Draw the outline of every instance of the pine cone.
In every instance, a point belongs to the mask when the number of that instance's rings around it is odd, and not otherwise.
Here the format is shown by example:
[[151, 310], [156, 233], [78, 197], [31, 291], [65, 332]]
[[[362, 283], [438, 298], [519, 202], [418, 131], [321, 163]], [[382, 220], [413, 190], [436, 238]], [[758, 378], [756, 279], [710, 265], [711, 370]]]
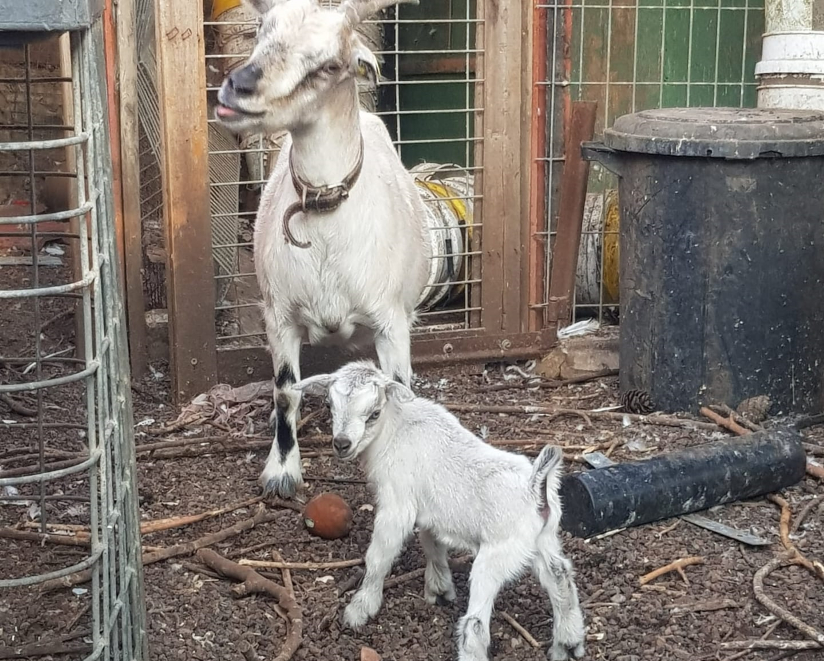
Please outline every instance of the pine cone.
[[635, 389], [631, 389], [622, 394], [620, 400], [622, 406], [627, 413], [641, 414], [644, 415], [654, 412], [654, 407], [650, 396], [646, 391]]
[[757, 424], [765, 420], [767, 416], [772, 403], [769, 397], [765, 395], [760, 395], [742, 401], [737, 408], [737, 412], [750, 421]]

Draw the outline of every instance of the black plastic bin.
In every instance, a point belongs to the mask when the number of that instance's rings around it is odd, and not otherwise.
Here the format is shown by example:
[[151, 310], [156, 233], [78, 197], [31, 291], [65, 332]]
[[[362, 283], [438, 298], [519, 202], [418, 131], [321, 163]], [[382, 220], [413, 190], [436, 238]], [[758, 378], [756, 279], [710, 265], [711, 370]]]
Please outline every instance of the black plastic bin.
[[598, 161], [619, 176], [620, 220], [620, 388], [646, 390], [658, 410], [693, 411], [707, 402], [734, 405], [751, 396], [768, 395], [773, 403], [772, 412], [812, 413], [822, 410], [824, 353], [824, 112], [763, 109], [692, 108], [645, 111], [621, 117], [604, 134], [604, 143], [584, 143], [584, 158]]

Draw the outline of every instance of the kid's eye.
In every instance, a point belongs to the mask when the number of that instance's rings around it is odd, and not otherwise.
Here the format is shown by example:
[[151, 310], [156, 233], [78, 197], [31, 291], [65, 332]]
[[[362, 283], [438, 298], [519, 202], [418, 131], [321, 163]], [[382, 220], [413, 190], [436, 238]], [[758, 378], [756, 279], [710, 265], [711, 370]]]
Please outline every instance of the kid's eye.
[[368, 420], [369, 422], [373, 422], [377, 420], [380, 416], [380, 410], [376, 410], [369, 416]]

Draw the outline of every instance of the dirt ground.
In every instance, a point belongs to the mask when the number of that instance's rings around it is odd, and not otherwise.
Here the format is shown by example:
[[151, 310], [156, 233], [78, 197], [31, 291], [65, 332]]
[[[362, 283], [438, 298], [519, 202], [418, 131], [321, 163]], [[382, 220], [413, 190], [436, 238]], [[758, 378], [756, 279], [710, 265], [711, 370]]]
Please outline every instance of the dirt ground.
[[[667, 520], [587, 541], [564, 535], [565, 548], [577, 571], [577, 582], [588, 625], [587, 659], [619, 661], [733, 659], [734, 651], [721, 650], [720, 643], [754, 639], [803, 640], [805, 636], [773, 616], [755, 600], [752, 575], [780, 552], [778, 507], [764, 498], [712, 509], [704, 515], [772, 540], [772, 547], [750, 547], [679, 520]], [[266, 456], [267, 407], [246, 411], [243, 430], [257, 441], [255, 450], [237, 449], [239, 441], [225, 442], [226, 432], [205, 424], [158, 435], [157, 429], [178, 415], [168, 404], [167, 367], [158, 364], [134, 392], [138, 445], [185, 438], [188, 445], [137, 455], [143, 520], [195, 514], [258, 496], [257, 478]], [[190, 554], [145, 567], [150, 652], [156, 661], [185, 659], [253, 661], [276, 658], [287, 631], [269, 596], [234, 597], [232, 581], [215, 577]], [[343, 628], [339, 617], [352, 592], [340, 597], [336, 588], [352, 581], [358, 568], [292, 572], [296, 597], [304, 613], [304, 641], [293, 658], [318, 661], [357, 660], [364, 645], [375, 649], [385, 661], [454, 659], [453, 627], [467, 606], [467, 570], [455, 572], [458, 602], [446, 608], [425, 604], [421, 576], [387, 589], [378, 617], [357, 635]], [[316, 399], [307, 399], [302, 414], [317, 412], [301, 431], [307, 487], [303, 499], [331, 490], [346, 498], [354, 513], [354, 529], [343, 539], [328, 542], [309, 535], [298, 512], [268, 504], [276, 519], [211, 547], [225, 557], [271, 560], [273, 550], [291, 562], [326, 562], [362, 558], [369, 543], [374, 513], [370, 494], [356, 465], [335, 462], [328, 453], [329, 418]], [[468, 428], [490, 439], [534, 439], [537, 445], [518, 448], [533, 455], [544, 441], [574, 447], [611, 446], [613, 461], [628, 461], [721, 438], [727, 434], [592, 418], [467, 413], [458, 415]], [[478, 392], [487, 385], [505, 383], [503, 366], [441, 369], [421, 373], [415, 387], [420, 394], [447, 402], [495, 404], [542, 404], [589, 410], [617, 403], [617, 378], [611, 377], [578, 385], [531, 390], [521, 387], [492, 392]], [[0, 591], [0, 649], [59, 638], [66, 644], [83, 643], [87, 631], [89, 594], [82, 587], [41, 594], [31, 590]], [[500, 593], [492, 623], [491, 659], [521, 661], [544, 658], [552, 630], [548, 600], [533, 578], [525, 577]], [[784, 567], [767, 576], [764, 589], [778, 603], [819, 631], [824, 630], [824, 584], [799, 567]], [[45, 571], [78, 561], [85, 549], [2, 539], [0, 579]], [[810, 476], [785, 492], [794, 516], [817, 498], [792, 540], [810, 559], [824, 559], [822, 484]], [[145, 546], [165, 547], [216, 532], [252, 516], [252, 505], [188, 526], [143, 536]], [[702, 556], [706, 562], [685, 569], [686, 580], [672, 572], [641, 588], [639, 576], [685, 556]], [[418, 542], [411, 540], [391, 573], [397, 577], [425, 566]], [[83, 504], [49, 503], [50, 521], [84, 523]], [[0, 525], [12, 526], [26, 520], [26, 508], [0, 503]], [[0, 450], [3, 469], [21, 465], [10, 461], [10, 452], [22, 445], [22, 437], [9, 444], [5, 430]], [[536, 650], [501, 616], [505, 611], [541, 644]], [[744, 658], [764, 661], [786, 657], [777, 650], [748, 652]], [[824, 426], [804, 430], [809, 442], [824, 448]], [[798, 661], [824, 660], [824, 650], [796, 653]], [[68, 432], [51, 438], [54, 447], [71, 447]], [[62, 487], [80, 494], [89, 486], [77, 481]], [[567, 470], [585, 470], [583, 464], [571, 461]], [[223, 442], [192, 443], [201, 436]], [[0, 417], [13, 416], [0, 402]], [[83, 658], [76, 651], [59, 659]]]

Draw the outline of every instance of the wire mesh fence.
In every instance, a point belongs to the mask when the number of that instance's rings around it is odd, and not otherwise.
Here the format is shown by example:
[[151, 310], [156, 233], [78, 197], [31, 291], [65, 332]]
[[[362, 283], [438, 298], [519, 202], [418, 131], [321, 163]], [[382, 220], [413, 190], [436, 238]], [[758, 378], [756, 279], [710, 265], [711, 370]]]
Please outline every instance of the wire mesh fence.
[[99, 20], [91, 28], [2, 51], [4, 93], [16, 103], [0, 107], [0, 156], [2, 160], [0, 220], [0, 536], [4, 538], [3, 561], [0, 565], [0, 602], [4, 606], [0, 645], [18, 657], [68, 653], [79, 659], [148, 659], [147, 649], [127, 345], [114, 220], [110, 147], [105, 108], [105, 83], [102, 29]]
[[[550, 263], [558, 216], [559, 182], [564, 160], [563, 123], [570, 99], [592, 101], [598, 104], [596, 135], [624, 114], [659, 107], [704, 106], [753, 107], [756, 102], [755, 64], [759, 55], [764, 22], [764, 0], [576, 0], [569, 2], [541, 2], [537, 3], [539, 30], [546, 29], [546, 70], [535, 86], [546, 108], [545, 132], [537, 162], [544, 174], [546, 202], [542, 235], [547, 243], [544, 291], [549, 291]], [[596, 318], [603, 323], [617, 323], [619, 306], [619, 217], [616, 178], [598, 165], [591, 166], [578, 265], [573, 319]]]

